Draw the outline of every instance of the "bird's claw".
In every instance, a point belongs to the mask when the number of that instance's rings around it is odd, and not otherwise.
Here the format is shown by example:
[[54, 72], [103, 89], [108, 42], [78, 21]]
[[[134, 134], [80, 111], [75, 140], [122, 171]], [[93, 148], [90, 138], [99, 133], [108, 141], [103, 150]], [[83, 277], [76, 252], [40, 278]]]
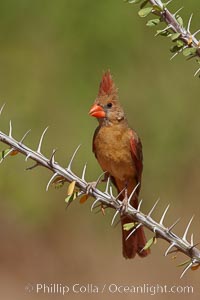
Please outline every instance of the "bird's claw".
[[98, 182], [96, 181], [92, 182], [89, 182], [87, 185], [86, 190], [86, 194], [89, 195], [92, 190], [96, 188]]
[[126, 213], [128, 209], [128, 201], [127, 188], [125, 190], [125, 196], [121, 203], [121, 213]]
[[[86, 194], [87, 194], [91, 193], [89, 192], [96, 188], [98, 184], [102, 182], [106, 182], [108, 180], [109, 176], [108, 172], [103, 172], [96, 181], [92, 182], [89, 182], [87, 185], [86, 190]], [[103, 175], [103, 179], [102, 177]]]
[[106, 170], [103, 174], [103, 178], [101, 178], [100, 182], [107, 182], [109, 177], [109, 174]]
[[127, 199], [124, 199], [121, 204], [121, 212], [122, 214], [127, 212], [128, 208], [128, 203]]

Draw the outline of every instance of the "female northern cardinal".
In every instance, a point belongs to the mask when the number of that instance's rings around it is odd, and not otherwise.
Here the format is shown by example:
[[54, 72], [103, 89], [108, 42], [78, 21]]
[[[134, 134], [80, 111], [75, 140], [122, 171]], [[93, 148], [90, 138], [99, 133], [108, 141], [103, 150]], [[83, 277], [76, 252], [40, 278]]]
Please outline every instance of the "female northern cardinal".
[[[129, 196], [138, 183], [141, 183], [141, 178], [143, 166], [142, 145], [138, 136], [128, 125], [124, 112], [118, 100], [118, 93], [109, 70], [103, 76], [100, 85], [98, 95], [92, 107], [89, 112], [90, 115], [97, 118], [99, 122], [99, 126], [96, 128], [93, 139], [93, 151], [102, 169], [109, 174], [113, 183], [116, 187], [119, 193], [125, 188], [125, 192], [119, 197], [122, 202], [125, 196]], [[121, 217], [122, 228], [123, 256], [126, 258], [133, 258], [137, 252], [142, 257], [149, 255], [149, 250], [142, 250], [146, 243], [146, 239], [144, 233], [143, 228], [139, 227], [126, 241], [126, 239], [130, 231], [123, 230], [123, 224], [129, 223], [134, 221], [129, 217]], [[137, 209], [138, 203], [138, 196], [140, 187], [139, 185], [130, 202], [133, 207]]]

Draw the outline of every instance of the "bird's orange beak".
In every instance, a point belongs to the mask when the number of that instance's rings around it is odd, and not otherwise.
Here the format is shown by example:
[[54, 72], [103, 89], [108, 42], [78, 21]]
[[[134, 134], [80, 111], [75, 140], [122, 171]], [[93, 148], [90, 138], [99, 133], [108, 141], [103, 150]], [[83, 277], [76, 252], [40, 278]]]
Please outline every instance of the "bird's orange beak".
[[97, 118], [103, 118], [107, 115], [105, 115], [105, 111], [103, 109], [100, 105], [94, 104], [91, 108], [89, 112], [89, 115]]

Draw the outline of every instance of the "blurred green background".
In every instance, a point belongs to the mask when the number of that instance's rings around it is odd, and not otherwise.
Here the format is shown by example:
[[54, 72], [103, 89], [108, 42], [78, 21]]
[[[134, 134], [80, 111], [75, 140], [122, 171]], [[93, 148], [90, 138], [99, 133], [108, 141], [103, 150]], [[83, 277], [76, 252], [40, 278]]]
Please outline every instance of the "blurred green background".
[[[155, 31], [145, 26], [146, 20], [138, 18], [138, 6], [126, 4], [121, 0], [60, 0], [56, 1], [2, 0], [0, 4], [0, 104], [6, 102], [6, 107], [0, 120], [1, 131], [8, 132], [9, 119], [13, 124], [14, 136], [17, 140], [31, 127], [31, 133], [26, 140], [26, 145], [36, 149], [39, 138], [44, 128], [50, 126], [42, 151], [49, 157], [53, 148], [58, 148], [57, 161], [65, 167], [76, 146], [81, 142], [82, 146], [74, 162], [74, 171], [80, 174], [84, 163], [88, 162], [87, 180], [91, 181], [96, 179], [101, 171], [92, 153], [91, 146], [93, 133], [97, 125], [96, 120], [88, 116], [88, 111], [96, 96], [102, 72], [110, 68], [119, 91], [120, 99], [125, 110], [130, 124], [139, 134], [143, 143], [144, 159], [144, 169], [141, 196], [144, 200], [143, 211], [147, 212], [158, 198], [162, 199], [153, 217], [159, 218], [167, 204], [172, 204], [165, 222], [169, 225], [181, 216], [182, 220], [174, 231], [181, 235], [190, 217], [195, 213], [196, 217], [192, 226], [196, 243], [199, 241], [199, 218], [200, 214], [199, 201], [200, 187], [199, 180], [200, 158], [200, 124], [199, 79], [192, 77], [198, 66], [194, 61], [187, 62], [181, 55], [170, 61], [170, 41], [163, 37], [154, 37]], [[180, 255], [175, 259], [162, 257], [168, 244], [160, 240], [153, 248], [151, 256], [143, 260], [137, 258], [133, 261], [125, 261], [121, 254], [121, 234], [119, 226], [115, 229], [109, 226], [114, 211], [109, 211], [105, 217], [90, 212], [91, 199], [83, 206], [77, 201], [66, 211], [64, 202], [67, 186], [59, 190], [51, 188], [47, 194], [44, 189], [52, 173], [39, 167], [32, 171], [24, 171], [32, 162], [25, 163], [22, 155], [7, 158], [0, 167], [0, 191], [1, 195], [0, 208], [0, 291], [2, 299], [47, 299], [51, 296], [24, 292], [27, 283], [80, 283], [132, 285], [144, 284], [193, 285], [194, 294], [181, 294], [182, 299], [198, 299], [200, 294], [199, 279], [199, 271], [187, 273], [183, 280], [179, 280], [181, 269], [175, 266], [187, 258]], [[181, 6], [185, 6], [181, 14], [185, 23], [193, 11], [192, 33], [199, 28], [200, 9], [198, 0], [191, 1], [175, 1], [170, 6], [171, 11], [175, 11]], [[100, 299], [102, 295], [70, 294], [68, 298], [84, 299], [90, 297]], [[161, 299], [168, 299], [170, 294], [160, 294], [154, 297]], [[137, 299], [146, 299], [149, 295], [136, 295]], [[120, 299], [125, 295], [113, 294], [113, 298]], [[131, 299], [134, 295], [126, 294], [126, 298]], [[180, 294], [175, 294], [172, 299], [179, 298]], [[1, 144], [1, 150], [5, 149], [5, 145]], [[105, 299], [112, 295], [104, 294]], [[57, 299], [60, 295], [51, 295]], [[153, 235], [147, 232], [148, 237]]]

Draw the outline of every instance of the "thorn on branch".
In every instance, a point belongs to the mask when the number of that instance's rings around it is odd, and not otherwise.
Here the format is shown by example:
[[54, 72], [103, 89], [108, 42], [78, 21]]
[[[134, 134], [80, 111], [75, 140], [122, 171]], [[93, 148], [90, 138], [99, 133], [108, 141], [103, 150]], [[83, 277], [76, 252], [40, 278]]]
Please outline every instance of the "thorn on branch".
[[12, 138], [12, 123], [10, 119], [9, 126], [9, 137]]
[[194, 77], [200, 72], [200, 68], [195, 72]]
[[40, 164], [37, 162], [31, 166], [26, 168], [26, 170], [31, 170], [39, 166]]
[[181, 219], [182, 218], [178, 218], [168, 229], [169, 232], [178, 224]]
[[170, 252], [170, 251], [174, 246], [175, 248], [175, 244], [174, 243], [170, 244], [170, 245], [165, 252], [164, 256], [167, 256]]
[[166, 6], [172, 2], [174, 0], [170, 0], [164, 4], [166, 5]]
[[55, 161], [55, 154], [57, 151], [57, 149], [53, 149], [52, 155], [51, 156], [49, 160], [49, 163], [52, 167], [54, 165]]
[[49, 127], [46, 127], [41, 136], [37, 150], [38, 153], [41, 154], [41, 148], [44, 136], [47, 131]]
[[126, 238], [127, 241], [133, 233], [140, 227], [143, 225], [140, 223], [135, 226], [137, 227], [134, 227], [134, 228]]
[[155, 35], [155, 37], [168, 30], [172, 28], [172, 25], [171, 24], [169, 25], [163, 29], [158, 31], [157, 32]]
[[163, 222], [167, 212], [170, 206], [170, 205], [169, 203], [165, 210], [160, 220], [159, 224], [162, 226], [163, 226]]
[[180, 279], [182, 279], [186, 272], [192, 267], [193, 263], [192, 260], [185, 268], [182, 273], [180, 277]]
[[171, 56], [170, 60], [174, 59], [177, 55], [181, 53], [181, 50], [177, 51], [176, 53]]
[[125, 188], [121, 190], [119, 194], [118, 194], [114, 200], [114, 202], [115, 202], [121, 206], [121, 201], [119, 199], [120, 196], [125, 192], [126, 188], [125, 186]]
[[30, 157], [31, 159], [31, 154], [29, 152], [28, 154], [25, 158], [26, 163]]
[[68, 165], [67, 170], [70, 171], [71, 171], [71, 166], [74, 159], [78, 151], [81, 146], [81, 144], [79, 145], [78, 146], [74, 152]]
[[108, 195], [109, 195], [109, 191], [108, 193], [109, 189], [110, 181], [110, 177], [109, 175], [106, 183], [105, 193], [104, 191], [104, 193]]
[[137, 209], [138, 212], [140, 212], [141, 207], [143, 200], [142, 198], [139, 202]]
[[82, 173], [81, 179], [84, 181], [85, 181], [85, 176], [87, 167], [87, 163], [85, 163]]
[[[2, 157], [0, 161], [0, 164], [4, 161], [7, 156], [8, 156], [13, 152], [14, 148], [9, 148], [11, 149], [7, 149], [6, 151], [2, 151]], [[5, 152], [5, 154], [3, 153]]]
[[130, 202], [137, 189], [140, 184], [140, 182], [138, 182], [138, 183], [133, 190], [128, 198], [127, 203], [128, 201], [128, 205], [130, 205]]
[[193, 15], [193, 12], [190, 16], [187, 27], [187, 30], [190, 34], [190, 28]]
[[22, 144], [29, 133], [30, 133], [31, 129], [29, 129], [24, 135], [20, 141], [19, 143]]
[[194, 236], [192, 232], [191, 236], [191, 240], [190, 243], [193, 248], [194, 242], [194, 238], [193, 240]]
[[118, 214], [119, 214], [119, 210], [116, 210], [116, 211], [113, 217], [111, 222], [111, 226], [113, 226], [115, 220]]
[[178, 9], [173, 15], [175, 18], [176, 16], [176, 15], [185, 7], [182, 7]]
[[48, 190], [50, 185], [56, 177], [57, 175], [58, 177], [58, 173], [54, 173], [53, 176], [52, 176], [47, 184], [46, 189], [47, 192]]
[[[195, 244], [191, 246], [190, 251], [191, 253], [191, 249], [192, 250], [197, 246], [200, 244], [200, 242], [196, 243]], [[200, 263], [199, 261], [198, 263]]]
[[182, 239], [186, 242], [187, 242], [187, 234], [190, 226], [194, 218], [194, 217], [193, 215], [189, 222], [183, 235]]
[[113, 200], [115, 198], [113, 194], [113, 189], [111, 185], [110, 188], [110, 195]]
[[0, 109], [0, 117], [5, 106], [5, 102]]
[[195, 37], [200, 31], [200, 29], [199, 29], [191, 36]]
[[91, 207], [91, 212], [92, 212], [98, 202], [101, 202], [101, 199], [99, 198], [97, 198], [93, 203]]
[[159, 198], [155, 203], [152, 208], [149, 212], [147, 216], [147, 218], [151, 216], [151, 215], [155, 209], [157, 205], [160, 200]]

